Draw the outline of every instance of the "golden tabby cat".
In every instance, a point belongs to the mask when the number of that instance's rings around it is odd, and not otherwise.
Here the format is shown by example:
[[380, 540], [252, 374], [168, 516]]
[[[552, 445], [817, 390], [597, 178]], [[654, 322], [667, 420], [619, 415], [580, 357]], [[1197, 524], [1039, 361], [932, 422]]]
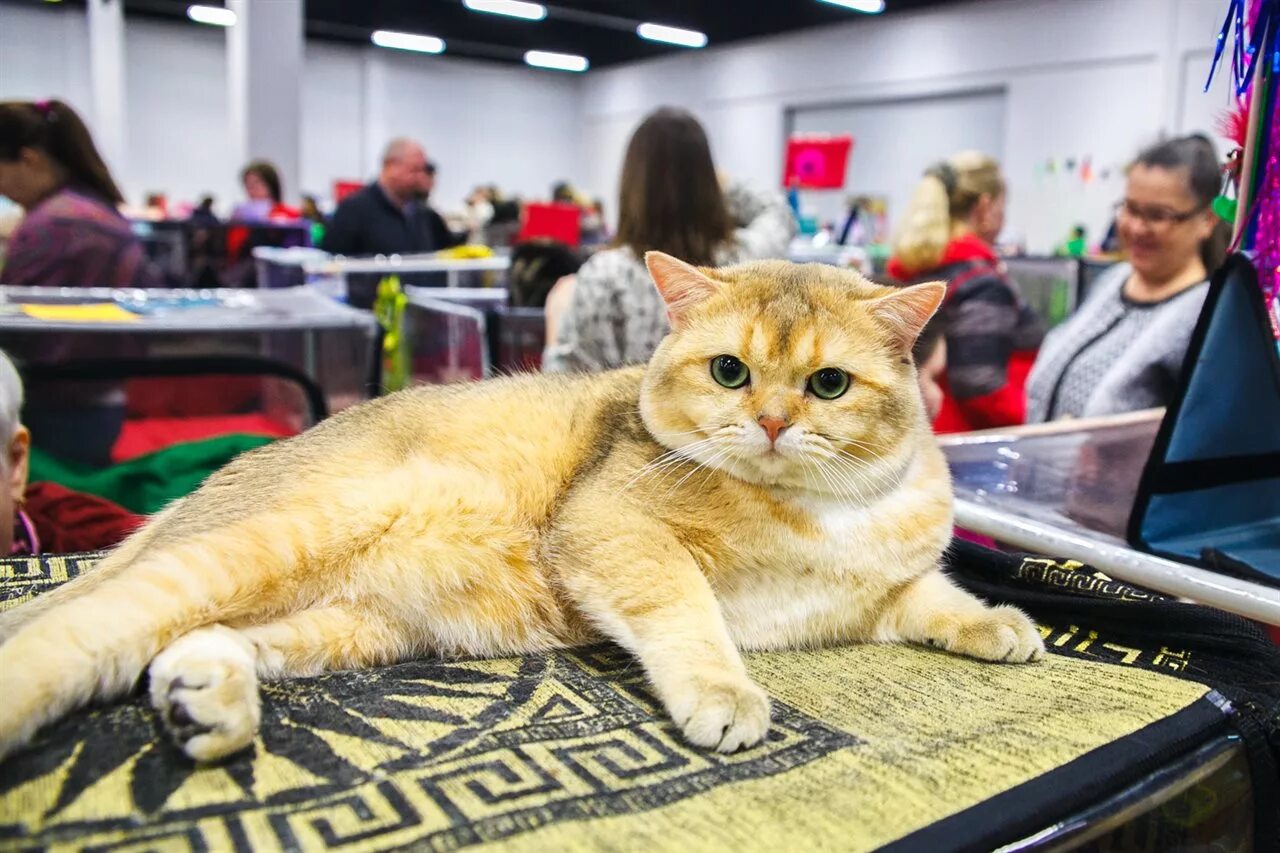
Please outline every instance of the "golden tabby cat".
[[662, 703], [691, 743], [728, 752], [760, 742], [769, 726], [768, 697], [749, 678], [738, 650], [796, 648], [854, 641], [925, 643], [987, 660], [1026, 662], [1043, 654], [1040, 636], [1022, 612], [986, 605], [951, 584], [937, 566], [951, 534], [951, 490], [945, 463], [928, 429], [909, 356], [912, 341], [945, 294], [939, 283], [894, 291], [832, 267], [768, 262], [710, 271], [652, 252], [647, 260], [674, 327], [647, 367], [573, 378], [521, 376], [479, 384], [411, 389], [341, 413], [302, 436], [245, 454], [159, 515], [90, 573], [0, 618], [0, 755], [28, 741], [39, 726], [96, 697], [111, 698], [129, 690], [149, 663], [151, 700], [188, 756], [216, 760], [251, 743], [259, 721], [258, 681], [435, 655], [513, 655], [611, 638], [637, 656]]

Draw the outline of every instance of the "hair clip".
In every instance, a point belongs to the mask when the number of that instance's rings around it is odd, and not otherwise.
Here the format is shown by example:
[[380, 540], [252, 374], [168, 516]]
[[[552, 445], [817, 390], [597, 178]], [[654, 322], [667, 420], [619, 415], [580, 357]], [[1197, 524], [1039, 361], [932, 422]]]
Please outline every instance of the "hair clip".
[[53, 109], [49, 100], [42, 99], [33, 102], [33, 106], [47, 122], [52, 122], [56, 120], [57, 116]]
[[953, 194], [957, 188], [958, 178], [956, 171], [952, 165], [946, 161], [942, 161], [927, 171], [926, 173], [935, 177], [941, 182], [949, 195]]

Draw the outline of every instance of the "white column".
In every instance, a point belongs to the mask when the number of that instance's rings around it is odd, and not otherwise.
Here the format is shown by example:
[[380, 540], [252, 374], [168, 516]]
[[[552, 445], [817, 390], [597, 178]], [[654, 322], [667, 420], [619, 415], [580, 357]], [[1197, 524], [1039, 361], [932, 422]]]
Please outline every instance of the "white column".
[[304, 0], [228, 0], [227, 7], [236, 13], [237, 20], [227, 33], [229, 98], [232, 148], [241, 166], [256, 157], [274, 162], [280, 174], [286, 202], [297, 202], [300, 190], [302, 73], [304, 48]]
[[117, 175], [124, 171], [126, 157], [125, 64], [123, 0], [88, 0], [87, 7], [91, 92], [92, 96], [91, 123], [96, 144], [109, 168]]
[[386, 61], [381, 50], [365, 50], [362, 66], [362, 105], [361, 172], [358, 177], [365, 181], [372, 175], [376, 175], [381, 166], [380, 160], [384, 146], [389, 141], [387, 95], [389, 85]]

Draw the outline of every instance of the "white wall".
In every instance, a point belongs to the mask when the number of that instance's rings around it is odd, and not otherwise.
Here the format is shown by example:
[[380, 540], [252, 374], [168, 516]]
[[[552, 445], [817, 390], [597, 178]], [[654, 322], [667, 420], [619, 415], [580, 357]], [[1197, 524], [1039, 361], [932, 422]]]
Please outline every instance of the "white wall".
[[[301, 187], [285, 187], [291, 200], [306, 191], [327, 197], [334, 179], [370, 179], [376, 172], [379, 150], [393, 135], [421, 138], [440, 170], [434, 202], [445, 209], [458, 208], [473, 185], [493, 182], [507, 191], [545, 198], [558, 178], [585, 183], [580, 127], [580, 79], [571, 75], [439, 57], [395, 53], [381, 49], [310, 42], [305, 47], [302, 116]], [[210, 27], [128, 18], [125, 25], [127, 152], [121, 163], [109, 163], [129, 201], [139, 203], [147, 192], [166, 190], [171, 199], [192, 201], [205, 192], [213, 192], [224, 210], [242, 196], [231, 143], [225, 31]], [[0, 4], [0, 99], [64, 97], [93, 125], [87, 54], [87, 28], [84, 10], [58, 6], [24, 5]]]
[[[1098, 236], [1124, 186], [1120, 167], [1163, 133], [1210, 129], [1222, 97], [1198, 96], [1224, 6], [1222, 0], [989, 0], [879, 18], [852, 17], [848, 24], [658, 59], [591, 73], [585, 82], [583, 117], [592, 186], [614, 196], [619, 163], [630, 131], [646, 112], [665, 103], [690, 108], [705, 122], [720, 169], [774, 187], [780, 182], [787, 110], [798, 107], [936, 96], [978, 89], [1003, 89], [1006, 93], [1003, 156], [1011, 187], [1009, 220], [1036, 252], [1050, 249], [1075, 221], [1083, 221]], [[1044, 173], [1047, 160], [1079, 159], [1090, 155], [1097, 175], [1092, 183]]]
[[915, 99], [865, 102], [829, 107], [809, 107], [796, 110], [790, 117], [789, 132], [849, 134], [856, 140], [843, 191], [815, 191], [802, 193], [802, 207], [824, 222], [841, 220], [848, 194], [866, 194], [887, 198], [889, 211], [906, 209], [923, 164], [934, 164], [958, 150], [980, 150], [1002, 159], [1004, 152], [1006, 94], [1000, 89]]
[[178, 27], [148, 20], [128, 19], [125, 26], [126, 138], [126, 163], [115, 166], [115, 174], [128, 201], [139, 204], [149, 192], [165, 192], [171, 201], [195, 201], [203, 193], [212, 191], [224, 208], [243, 193], [237, 186], [238, 163], [231, 144], [225, 33], [211, 27]]
[[[476, 184], [492, 182], [511, 193], [541, 198], [549, 197], [552, 184], [560, 178], [581, 184], [583, 176], [579, 110], [581, 78], [574, 75], [461, 60], [443, 61], [434, 57], [371, 50], [376, 67], [372, 71], [381, 82], [376, 121], [384, 131], [383, 138], [405, 135], [424, 141], [429, 157], [439, 165], [436, 194], [447, 207], [461, 201]], [[379, 152], [376, 148], [364, 153], [371, 168]]]

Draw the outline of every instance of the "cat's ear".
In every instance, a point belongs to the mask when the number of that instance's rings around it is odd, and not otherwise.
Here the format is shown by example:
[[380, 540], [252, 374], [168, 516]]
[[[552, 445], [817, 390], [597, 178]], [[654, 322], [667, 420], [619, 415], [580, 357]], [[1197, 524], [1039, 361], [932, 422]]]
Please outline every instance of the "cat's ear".
[[695, 267], [667, 254], [657, 251], [645, 252], [646, 265], [666, 306], [669, 319], [673, 328], [678, 328], [686, 312], [715, 293], [719, 287], [717, 283]]
[[948, 290], [944, 282], [933, 282], [902, 288], [871, 302], [871, 314], [881, 321], [884, 328], [888, 331], [895, 346], [904, 353], [909, 352], [926, 324], [940, 306]]

